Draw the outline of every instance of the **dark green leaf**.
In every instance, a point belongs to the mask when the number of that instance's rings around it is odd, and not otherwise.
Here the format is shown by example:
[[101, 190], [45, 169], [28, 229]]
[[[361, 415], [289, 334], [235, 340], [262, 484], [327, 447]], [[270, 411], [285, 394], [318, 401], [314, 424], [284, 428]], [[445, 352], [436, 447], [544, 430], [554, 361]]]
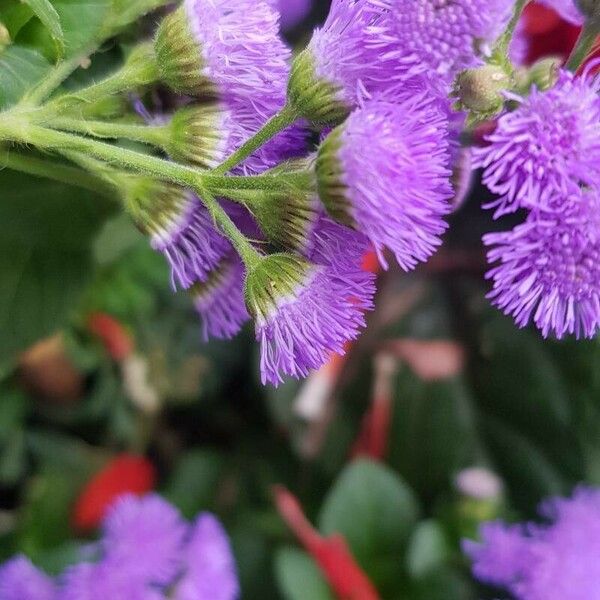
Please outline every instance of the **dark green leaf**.
[[31, 86], [42, 78], [49, 69], [51, 65], [38, 50], [13, 45], [0, 52], [0, 110], [4, 109], [18, 101]]
[[47, 0], [23, 0], [32, 10], [42, 23], [49, 31], [56, 45], [57, 53], [59, 57], [63, 55], [65, 42], [63, 30], [62, 29], [60, 17], [53, 5]]

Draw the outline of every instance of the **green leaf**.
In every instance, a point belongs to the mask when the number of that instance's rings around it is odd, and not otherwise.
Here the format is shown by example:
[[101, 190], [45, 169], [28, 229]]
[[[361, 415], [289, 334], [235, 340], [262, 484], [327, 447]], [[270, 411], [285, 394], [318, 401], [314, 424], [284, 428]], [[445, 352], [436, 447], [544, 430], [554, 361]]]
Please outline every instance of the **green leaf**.
[[62, 28], [60, 17], [53, 5], [47, 0], [23, 0], [32, 10], [42, 23], [49, 31], [56, 45], [57, 53], [59, 57], [64, 54], [65, 38]]
[[50, 68], [50, 64], [38, 50], [13, 45], [0, 52], [0, 110], [4, 109], [18, 101], [31, 86], [42, 78]]
[[319, 521], [321, 532], [327, 535], [338, 533], [343, 535], [357, 560], [369, 574], [377, 585], [394, 577], [398, 570], [398, 559], [417, 520], [419, 509], [416, 499], [412, 491], [393, 471], [377, 463], [364, 460], [359, 460], [349, 465], [341, 474], [327, 496], [321, 511]]
[[449, 557], [450, 549], [444, 533], [440, 525], [435, 520], [425, 520], [417, 526], [411, 537], [407, 555], [407, 566], [410, 577], [419, 578], [441, 567]]
[[333, 600], [334, 597], [319, 570], [310, 557], [303, 551], [289, 547], [278, 549], [275, 558], [275, 566], [277, 582], [281, 593], [286, 600]]
[[0, 188], [3, 194], [0, 207], [0, 336], [3, 342], [0, 348], [0, 365], [9, 361], [19, 352], [31, 344], [63, 327], [78, 304], [82, 293], [93, 271], [91, 244], [98, 229], [112, 208], [104, 199], [89, 192], [31, 177], [25, 177], [6, 169], [0, 173]]
[[0, 7], [0, 21], [7, 29], [12, 39], [14, 40], [23, 26], [34, 16], [33, 12], [29, 6], [19, 0], [3, 0], [2, 4]]

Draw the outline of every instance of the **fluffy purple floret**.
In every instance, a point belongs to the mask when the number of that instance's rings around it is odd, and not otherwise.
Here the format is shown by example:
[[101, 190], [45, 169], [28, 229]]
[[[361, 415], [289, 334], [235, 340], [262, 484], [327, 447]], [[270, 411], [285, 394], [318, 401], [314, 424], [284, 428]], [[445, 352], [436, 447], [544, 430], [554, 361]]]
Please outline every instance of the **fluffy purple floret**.
[[413, 56], [396, 56], [389, 58], [390, 48], [387, 38], [379, 26], [385, 12], [381, 2], [374, 0], [333, 0], [328, 17], [323, 27], [315, 30], [308, 47], [312, 57], [317, 77], [329, 82], [338, 92], [336, 100], [351, 108], [355, 106], [375, 92], [388, 87], [394, 81], [420, 72], [424, 69]]
[[[166, 600], [164, 595], [157, 590], [146, 585], [137, 578], [132, 576], [128, 569], [122, 567], [117, 563], [103, 562], [98, 564], [82, 563], [67, 570], [62, 577], [59, 595], [60, 600]], [[147, 548], [139, 547], [138, 554], [145, 552]]]
[[583, 15], [577, 6], [574, 0], [538, 0], [539, 3], [553, 9], [565, 20], [575, 25], [581, 25], [584, 23], [585, 19]]
[[0, 599], [5, 600], [53, 600], [55, 596], [55, 589], [53, 581], [46, 575], [34, 566], [25, 556], [20, 555], [13, 558], [0, 566]]
[[354, 282], [328, 268], [315, 265], [307, 274], [304, 282], [292, 296], [281, 298], [267, 319], [257, 318], [256, 323], [256, 337], [261, 347], [261, 370], [262, 382], [277, 385], [283, 382], [283, 375], [298, 378], [306, 377], [311, 369], [317, 369], [330, 359], [332, 353], [343, 354], [345, 342], [357, 337], [361, 328], [366, 325], [360, 303], [353, 300]]
[[103, 524], [103, 545], [105, 559], [129, 574], [129, 578], [148, 583], [164, 585], [170, 583], [181, 569], [181, 554], [187, 530], [187, 526], [176, 509], [155, 493], [144, 497], [129, 495], [121, 497], [111, 508]]
[[389, 39], [395, 40], [395, 56], [400, 60], [411, 56], [416, 57], [421, 64], [442, 75], [446, 75], [451, 78], [463, 69], [475, 66], [481, 62], [480, 57], [488, 53], [491, 45], [503, 31], [511, 15], [515, 0], [382, 0], [389, 10], [385, 31]]
[[194, 305], [201, 319], [203, 340], [207, 342], [210, 338], [223, 339], [230, 339], [237, 335], [243, 326], [250, 318], [246, 307], [244, 295], [244, 284], [245, 270], [241, 261], [237, 255], [233, 253], [221, 262], [208, 281], [194, 290]]
[[151, 244], [154, 249], [160, 251], [168, 260], [171, 270], [171, 276], [173, 288], [180, 287], [186, 290], [197, 281], [205, 281], [210, 273], [218, 264], [225, 254], [229, 252], [231, 248], [230, 242], [215, 229], [213, 221], [207, 210], [195, 196], [189, 194], [182, 201], [167, 223], [160, 225], [151, 237]]
[[493, 282], [493, 288], [488, 297], [507, 314], [512, 315], [519, 326], [523, 327], [533, 321], [546, 337], [553, 332], [559, 339], [569, 334], [579, 337], [594, 337], [600, 323], [600, 205], [594, 193], [583, 193], [579, 199], [579, 205], [567, 214], [561, 213], [544, 214], [531, 212], [526, 222], [507, 232], [493, 233], [484, 236], [484, 243], [492, 248], [487, 254], [490, 264], [499, 263], [486, 274]]
[[489, 146], [475, 150], [475, 166], [484, 168], [483, 181], [491, 191], [500, 196], [488, 207], [497, 208], [496, 216], [515, 211], [519, 208], [554, 210], [563, 210], [570, 204], [569, 199], [577, 195], [581, 184], [593, 185], [600, 177], [600, 79], [584, 74], [579, 78], [566, 71], [561, 71], [558, 84], [544, 93], [534, 88], [527, 98], [516, 98], [521, 106], [499, 118], [496, 131], [487, 137]]
[[320, 215], [311, 230], [307, 240], [307, 244], [303, 253], [306, 258], [313, 263], [328, 267], [331, 273], [342, 276], [348, 287], [349, 298], [364, 310], [371, 310], [375, 307], [373, 301], [376, 290], [375, 285], [375, 274], [363, 270], [362, 265], [365, 254], [371, 247], [368, 238], [361, 233], [337, 223], [325, 215]]
[[209, 513], [203, 513], [197, 519], [185, 552], [186, 573], [175, 589], [173, 600], [236, 600], [240, 595], [236, 566], [227, 535], [219, 521]]
[[478, 579], [504, 588], [520, 600], [600, 600], [600, 560], [600, 489], [578, 488], [571, 498], [551, 500], [542, 507], [543, 516], [550, 519], [550, 523], [542, 526], [532, 524], [509, 526], [498, 523], [484, 524], [481, 529], [481, 543], [465, 542], [464, 549], [473, 561], [473, 572]]
[[392, 251], [401, 267], [406, 270], [414, 268], [419, 261], [425, 261], [441, 243], [440, 237], [447, 227], [443, 218], [451, 209], [448, 201], [452, 194], [450, 179], [447, 131], [447, 121], [435, 106], [427, 104], [424, 97], [416, 97], [411, 101], [398, 104], [381, 100], [373, 100], [351, 114], [343, 126], [338, 157], [343, 175], [342, 182], [346, 187], [346, 195], [349, 206], [348, 210], [359, 230], [370, 239], [376, 250], [382, 265], [388, 267], [382, 252], [387, 247]]

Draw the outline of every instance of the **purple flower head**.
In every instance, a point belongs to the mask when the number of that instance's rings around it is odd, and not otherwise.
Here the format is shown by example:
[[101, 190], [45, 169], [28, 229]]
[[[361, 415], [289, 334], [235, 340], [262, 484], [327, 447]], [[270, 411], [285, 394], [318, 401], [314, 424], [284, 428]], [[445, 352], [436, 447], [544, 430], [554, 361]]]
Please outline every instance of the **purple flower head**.
[[331, 273], [341, 276], [348, 286], [349, 299], [365, 310], [370, 310], [374, 308], [373, 299], [376, 291], [375, 286], [375, 274], [363, 270], [362, 265], [365, 253], [371, 248], [369, 241], [363, 234], [336, 222], [325, 215], [320, 215], [310, 232], [303, 255], [311, 262], [323, 266], [328, 267]]
[[447, 120], [433, 104], [428, 104], [424, 96], [418, 96], [399, 105], [383, 99], [371, 100], [350, 115], [346, 122], [331, 133], [320, 148], [317, 163], [317, 176], [320, 195], [330, 215], [336, 220], [353, 226], [369, 238], [376, 250], [382, 265], [388, 268], [382, 252], [387, 247], [392, 251], [401, 267], [406, 270], [414, 268], [419, 261], [425, 261], [441, 243], [440, 237], [447, 227], [443, 218], [450, 210], [449, 199], [452, 195], [450, 180], [447, 128]]
[[262, 381], [277, 385], [283, 381], [283, 376], [307, 377], [309, 370], [321, 367], [333, 353], [343, 354], [345, 342], [357, 337], [360, 329], [365, 323], [360, 302], [354, 301], [355, 284], [352, 280], [325, 267], [308, 263], [299, 257], [286, 254], [275, 254], [263, 258], [249, 274], [246, 284], [246, 296], [249, 309], [256, 321], [256, 337], [261, 346], [261, 369]]
[[55, 596], [55, 587], [53, 581], [49, 577], [39, 570], [24, 556], [18, 555], [0, 566], [0, 600], [53, 600]]
[[585, 73], [579, 78], [566, 71], [561, 71], [557, 85], [545, 93], [533, 88], [528, 98], [512, 97], [521, 103], [516, 110], [500, 117], [496, 131], [487, 137], [489, 146], [475, 150], [475, 166], [484, 168], [483, 181], [491, 191], [499, 195], [499, 199], [488, 206], [497, 208], [496, 216], [515, 211], [519, 208], [553, 210], [562, 210], [569, 206], [569, 198], [577, 196], [580, 184], [594, 184], [600, 177], [600, 80]]
[[123, 496], [112, 506], [103, 524], [103, 538], [102, 542], [105, 560], [127, 573], [129, 578], [148, 583], [164, 585], [170, 583], [181, 569], [181, 554], [187, 527], [176, 509], [155, 493], [141, 498], [133, 495]]
[[571, 498], [551, 500], [542, 507], [542, 515], [551, 521], [545, 525], [523, 525], [507, 526], [500, 523], [484, 524], [481, 529], [481, 543], [465, 542], [464, 549], [473, 561], [473, 572], [478, 579], [505, 588], [519, 600], [600, 600], [600, 560], [600, 489], [579, 488]]
[[575, 25], [582, 25], [586, 19], [577, 6], [576, 1], [574, 0], [538, 0], [539, 3], [555, 10], [563, 19]]
[[231, 339], [240, 331], [242, 326], [250, 318], [245, 304], [244, 293], [244, 283], [245, 271], [242, 263], [238, 256], [232, 252], [219, 265], [210, 275], [207, 281], [193, 286], [191, 290], [195, 307], [201, 318], [203, 339], [207, 342], [210, 338], [225, 339]]
[[235, 562], [226, 533], [218, 520], [210, 514], [204, 512], [198, 518], [193, 528], [192, 534], [185, 551], [186, 573], [176, 587], [173, 600], [235, 600], [240, 597], [240, 592]]
[[385, 13], [382, 3], [376, 0], [333, 0], [328, 17], [322, 28], [316, 29], [306, 50], [296, 58], [292, 71], [289, 90], [291, 100], [302, 114], [316, 122], [335, 121], [377, 90], [386, 89], [394, 81], [422, 72], [423, 68], [414, 57], [389, 58], [390, 50], [387, 39], [378, 26]]
[[461, 70], [481, 64], [481, 56], [489, 53], [490, 46], [503, 31], [511, 16], [514, 0], [383, 0], [388, 9], [387, 22], [384, 29], [388, 38], [395, 41], [395, 54], [398, 60], [413, 57], [428, 68], [451, 79]]
[[516, 324], [522, 327], [533, 321], [546, 337], [552, 332], [559, 338], [569, 334], [579, 337], [593, 337], [600, 323], [600, 204], [595, 193], [587, 192], [580, 195], [575, 209], [566, 214], [556, 213], [549, 214], [531, 213], [526, 222], [507, 232], [493, 233], [484, 236], [484, 243], [491, 248], [487, 257], [491, 264], [499, 263], [486, 274], [493, 282], [493, 289], [488, 296], [496, 306], [515, 318]]
[[216, 230], [208, 211], [192, 193], [180, 188], [154, 181], [141, 180], [140, 185], [132, 187], [126, 199], [128, 210], [138, 226], [150, 236], [151, 246], [165, 256], [171, 268], [171, 276], [173, 288], [180, 287], [186, 289], [198, 281], [205, 281], [212, 270], [231, 249], [230, 242]]
[[[60, 600], [166, 600], [164, 595], [157, 590], [147, 585], [137, 577], [132, 575], [128, 569], [123, 567], [118, 563], [102, 562], [97, 564], [83, 563], [71, 568], [62, 576], [59, 594]], [[137, 550], [138, 554], [142, 554], [149, 549], [140, 545]]]

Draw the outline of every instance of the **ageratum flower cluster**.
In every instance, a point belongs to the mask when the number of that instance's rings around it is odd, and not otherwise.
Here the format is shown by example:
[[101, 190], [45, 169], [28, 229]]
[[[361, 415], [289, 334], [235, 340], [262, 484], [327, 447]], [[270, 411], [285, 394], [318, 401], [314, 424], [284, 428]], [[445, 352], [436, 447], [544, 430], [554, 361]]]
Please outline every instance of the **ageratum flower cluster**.
[[176, 509], [155, 493], [141, 498], [130, 495], [123, 496], [117, 500], [105, 518], [101, 540], [85, 548], [81, 563], [70, 567], [56, 578], [52, 578], [35, 567], [26, 557], [19, 555], [0, 566], [0, 597], [4, 600], [154, 600], [236, 600], [240, 595], [235, 563], [226, 534], [218, 520], [209, 513], [201, 513], [191, 525], [184, 521]]
[[[493, 203], [497, 216], [522, 208], [530, 213], [527, 222], [513, 231], [486, 236], [491, 260], [500, 262], [489, 274], [495, 285], [490, 298], [523, 326], [533, 320], [546, 335], [593, 335], [599, 323], [595, 185], [600, 175], [598, 86], [594, 78], [562, 72], [553, 89], [510, 96], [507, 104], [501, 93], [514, 82], [492, 51], [513, 15], [514, 0], [333, 0], [327, 19], [295, 59], [280, 36], [277, 0], [186, 0], [162, 21], [155, 36], [156, 61], [164, 82], [181, 95], [182, 105], [157, 132], [158, 146], [175, 161], [201, 167], [221, 181], [221, 187], [191, 190], [133, 175], [120, 183], [130, 215], [171, 265], [173, 288], [189, 290], [202, 323], [203, 338], [230, 339], [252, 318], [260, 345], [262, 382], [277, 385], [287, 376], [303, 377], [343, 350], [365, 325], [365, 312], [374, 307], [375, 276], [362, 270], [363, 255], [372, 248], [385, 269], [392, 257], [403, 270], [412, 270], [436, 252], [446, 228], [445, 217], [466, 195], [472, 166], [484, 167], [484, 181], [499, 198]], [[455, 107], [474, 109], [482, 104], [472, 97], [455, 104], [448, 98], [460, 88], [476, 95], [488, 76], [493, 78], [494, 112], [511, 109], [500, 117], [496, 131], [471, 162], [468, 150], [460, 150], [459, 136], [467, 116]], [[319, 147], [310, 147], [309, 127], [321, 130]], [[229, 185], [245, 177], [244, 186]]]
[[486, 523], [480, 527], [481, 542], [465, 541], [463, 545], [465, 552], [473, 560], [473, 573], [479, 580], [506, 590], [519, 600], [597, 600], [600, 596], [600, 560], [600, 490], [582, 487], [576, 490], [571, 498], [558, 498], [545, 502], [539, 510], [546, 523], [542, 525], [533, 523], [509, 525], [501, 522]]

